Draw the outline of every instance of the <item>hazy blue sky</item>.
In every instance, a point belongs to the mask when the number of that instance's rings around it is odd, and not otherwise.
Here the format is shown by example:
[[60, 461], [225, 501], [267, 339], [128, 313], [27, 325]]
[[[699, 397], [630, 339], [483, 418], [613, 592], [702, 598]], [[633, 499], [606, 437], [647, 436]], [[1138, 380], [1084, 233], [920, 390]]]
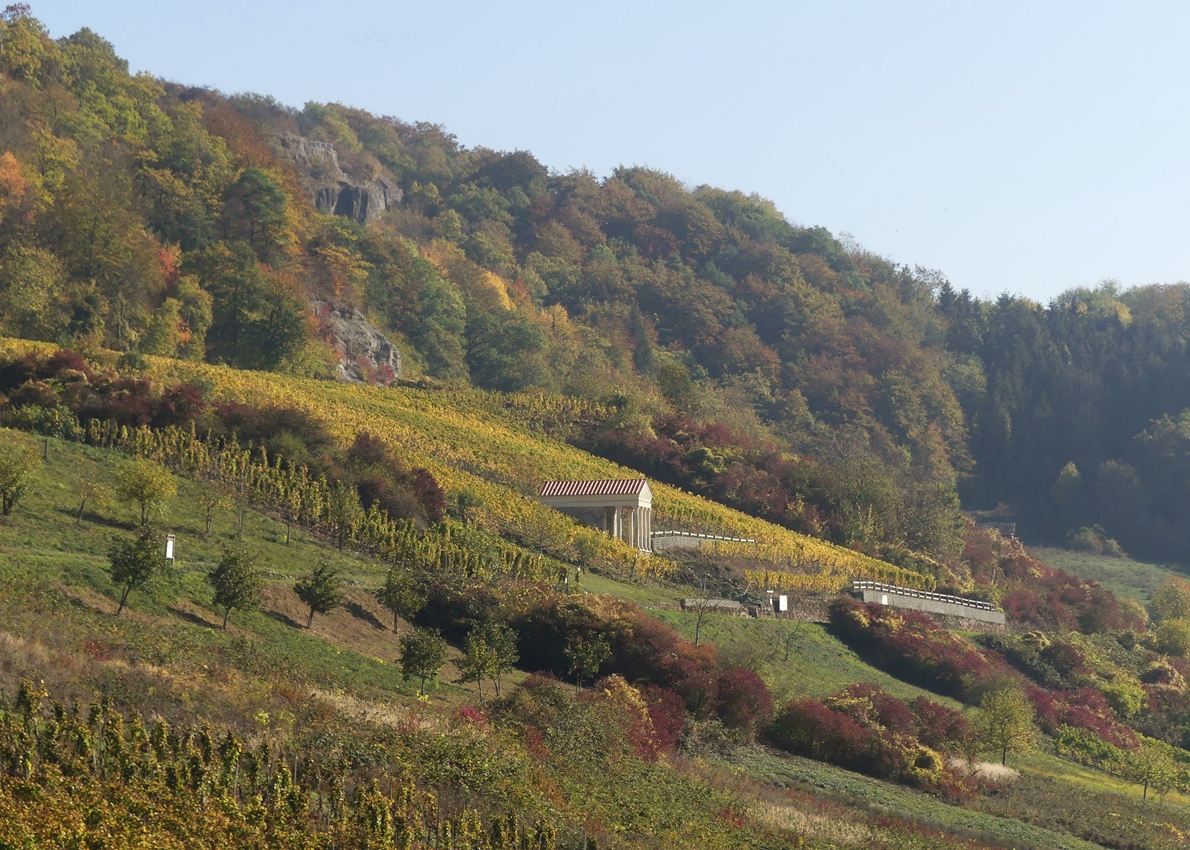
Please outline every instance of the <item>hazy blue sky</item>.
[[33, 12], [59, 37], [86, 25], [111, 41], [132, 67], [172, 80], [233, 92], [256, 91], [299, 107], [309, 100], [336, 101], [388, 115], [443, 124], [463, 145], [530, 150], [550, 168], [587, 167], [602, 176], [621, 163], [665, 169], [692, 186], [707, 183], [768, 196], [794, 223], [822, 225], [896, 262], [940, 269], [957, 285], [985, 295], [1007, 290], [1045, 300], [1064, 289], [1114, 277], [1125, 285], [1190, 280], [1190, 172], [1186, 162], [1190, 109], [1190, 3], [758, 2], [407, 2], [372, 0], [261, 2], [134, 0], [32, 0]]

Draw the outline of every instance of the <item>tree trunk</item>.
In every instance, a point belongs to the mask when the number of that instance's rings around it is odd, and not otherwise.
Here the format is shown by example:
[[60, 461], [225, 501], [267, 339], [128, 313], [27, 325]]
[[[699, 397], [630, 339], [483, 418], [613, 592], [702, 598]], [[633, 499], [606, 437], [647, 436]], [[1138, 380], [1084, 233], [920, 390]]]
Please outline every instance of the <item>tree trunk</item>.
[[286, 519], [286, 536], [285, 543], [287, 546], [290, 542], [291, 536], [291, 525], [292, 521], [291, 517], [287, 516]]
[[1148, 780], [1145, 780], [1144, 784], [1142, 797], [1142, 801], [1147, 801], [1147, 789], [1149, 784]]
[[126, 585], [122, 593], [116, 616], [120, 616], [125, 605], [131, 589], [130, 585]]
[[227, 606], [223, 617], [222, 628], [225, 632], [227, 628], [227, 624], [231, 608], [231, 606]]
[[148, 510], [148, 503], [141, 503], [141, 527], [147, 526]]
[[205, 517], [205, 537], [209, 538], [211, 533], [213, 514], [208, 512]]
[[1007, 747], [1004, 747], [1002, 753], [1002, 766], [1006, 766], [1006, 761]]
[[82, 518], [84, 514], [86, 504], [88, 500], [88, 496], [84, 496], [81, 503], [79, 512], [74, 525], [77, 527], [81, 522]]
[[315, 612], [314, 608], [311, 607], [309, 614], [307, 625], [308, 630], [312, 628], [312, 622]]

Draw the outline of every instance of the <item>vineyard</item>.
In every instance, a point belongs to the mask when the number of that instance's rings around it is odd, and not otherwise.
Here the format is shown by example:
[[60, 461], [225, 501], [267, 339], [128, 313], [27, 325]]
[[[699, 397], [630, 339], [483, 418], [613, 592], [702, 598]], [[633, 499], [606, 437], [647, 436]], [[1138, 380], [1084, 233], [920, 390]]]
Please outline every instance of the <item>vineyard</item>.
[[[428, 468], [450, 494], [466, 490], [479, 494], [478, 525], [497, 534], [564, 558], [581, 549], [596, 549], [622, 570], [666, 574], [673, 564], [660, 557], [642, 559], [626, 545], [578, 527], [567, 518], [539, 504], [533, 496], [541, 480], [623, 478], [638, 474], [535, 432], [533, 423], [571, 422], [594, 413], [586, 404], [561, 397], [535, 394], [494, 396], [477, 391], [440, 392], [420, 389], [390, 389], [323, 383], [170, 360], [153, 360], [153, 373], [163, 381], [202, 381], [216, 388], [217, 395], [228, 400], [299, 407], [327, 422], [345, 442], [362, 430], [380, 435], [412, 463]], [[895, 582], [925, 589], [928, 579], [912, 572], [757, 519], [661, 483], [653, 481], [655, 527], [714, 529], [715, 533], [757, 539], [757, 544], [738, 544], [742, 556], [772, 562], [771, 575], [811, 572]]]
[[[189, 476], [213, 474], [268, 508], [388, 561], [411, 556], [415, 539], [423, 547], [420, 557], [453, 558], [474, 577], [508, 574], [535, 580], [559, 575], [563, 562], [587, 561], [616, 574], [638, 578], [662, 578], [672, 573], [676, 564], [662, 556], [642, 557], [634, 548], [585, 527], [539, 503], [534, 496], [541, 480], [623, 478], [639, 474], [576, 449], [542, 432], [559, 433], [601, 414], [597, 406], [581, 400], [536, 393], [497, 394], [465, 389], [385, 388], [322, 382], [161, 358], [149, 358], [148, 374], [162, 384], [191, 383], [204, 388], [213, 400], [301, 410], [322, 422], [344, 446], [362, 431], [378, 436], [409, 464], [429, 469], [452, 499], [465, 492], [474, 504], [469, 528], [455, 527], [451, 533], [481, 535], [491, 554], [481, 557], [450, 554], [449, 541], [434, 540], [370, 511], [348, 518], [336, 516], [333, 488], [248, 447], [232, 444], [208, 447], [194, 433], [93, 429], [86, 441], [155, 459]], [[932, 578], [760, 520], [665, 484], [653, 482], [655, 527], [708, 530], [718, 534], [755, 539], [756, 544], [724, 543], [719, 554], [765, 564], [746, 576], [773, 589], [828, 590], [857, 577], [932, 590]], [[3, 343], [12, 354], [52, 352], [52, 346], [13, 340]]]

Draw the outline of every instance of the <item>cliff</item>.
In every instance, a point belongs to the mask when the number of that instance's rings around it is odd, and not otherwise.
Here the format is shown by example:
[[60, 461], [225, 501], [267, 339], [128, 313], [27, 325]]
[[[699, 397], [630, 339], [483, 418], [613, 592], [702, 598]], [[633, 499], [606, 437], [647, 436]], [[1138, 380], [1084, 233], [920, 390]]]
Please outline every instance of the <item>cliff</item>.
[[303, 177], [303, 189], [320, 212], [349, 217], [361, 222], [371, 221], [401, 202], [403, 194], [399, 186], [384, 176], [365, 181], [354, 180], [341, 169], [334, 146], [292, 134], [278, 134], [277, 139], [283, 156], [294, 163]]
[[332, 346], [339, 361], [336, 376], [339, 381], [388, 385], [401, 376], [401, 359], [399, 351], [381, 332], [374, 327], [358, 309], [316, 298], [310, 300], [310, 308], [319, 321], [323, 335]]

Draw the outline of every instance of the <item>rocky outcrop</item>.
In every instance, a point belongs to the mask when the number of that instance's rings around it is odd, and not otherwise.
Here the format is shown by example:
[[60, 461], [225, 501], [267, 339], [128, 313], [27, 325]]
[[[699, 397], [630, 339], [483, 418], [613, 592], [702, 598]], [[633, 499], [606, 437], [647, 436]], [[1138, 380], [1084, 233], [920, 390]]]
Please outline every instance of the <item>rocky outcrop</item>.
[[311, 310], [318, 319], [324, 334], [332, 346], [339, 361], [336, 377], [345, 382], [388, 385], [401, 376], [401, 360], [399, 351], [381, 332], [374, 327], [358, 309], [320, 299], [310, 299]]
[[341, 169], [334, 146], [292, 134], [278, 134], [277, 139], [283, 156], [295, 164], [303, 177], [304, 189], [319, 212], [349, 217], [363, 223], [373, 220], [400, 203], [403, 197], [402, 189], [383, 175], [365, 182], [355, 181]]

